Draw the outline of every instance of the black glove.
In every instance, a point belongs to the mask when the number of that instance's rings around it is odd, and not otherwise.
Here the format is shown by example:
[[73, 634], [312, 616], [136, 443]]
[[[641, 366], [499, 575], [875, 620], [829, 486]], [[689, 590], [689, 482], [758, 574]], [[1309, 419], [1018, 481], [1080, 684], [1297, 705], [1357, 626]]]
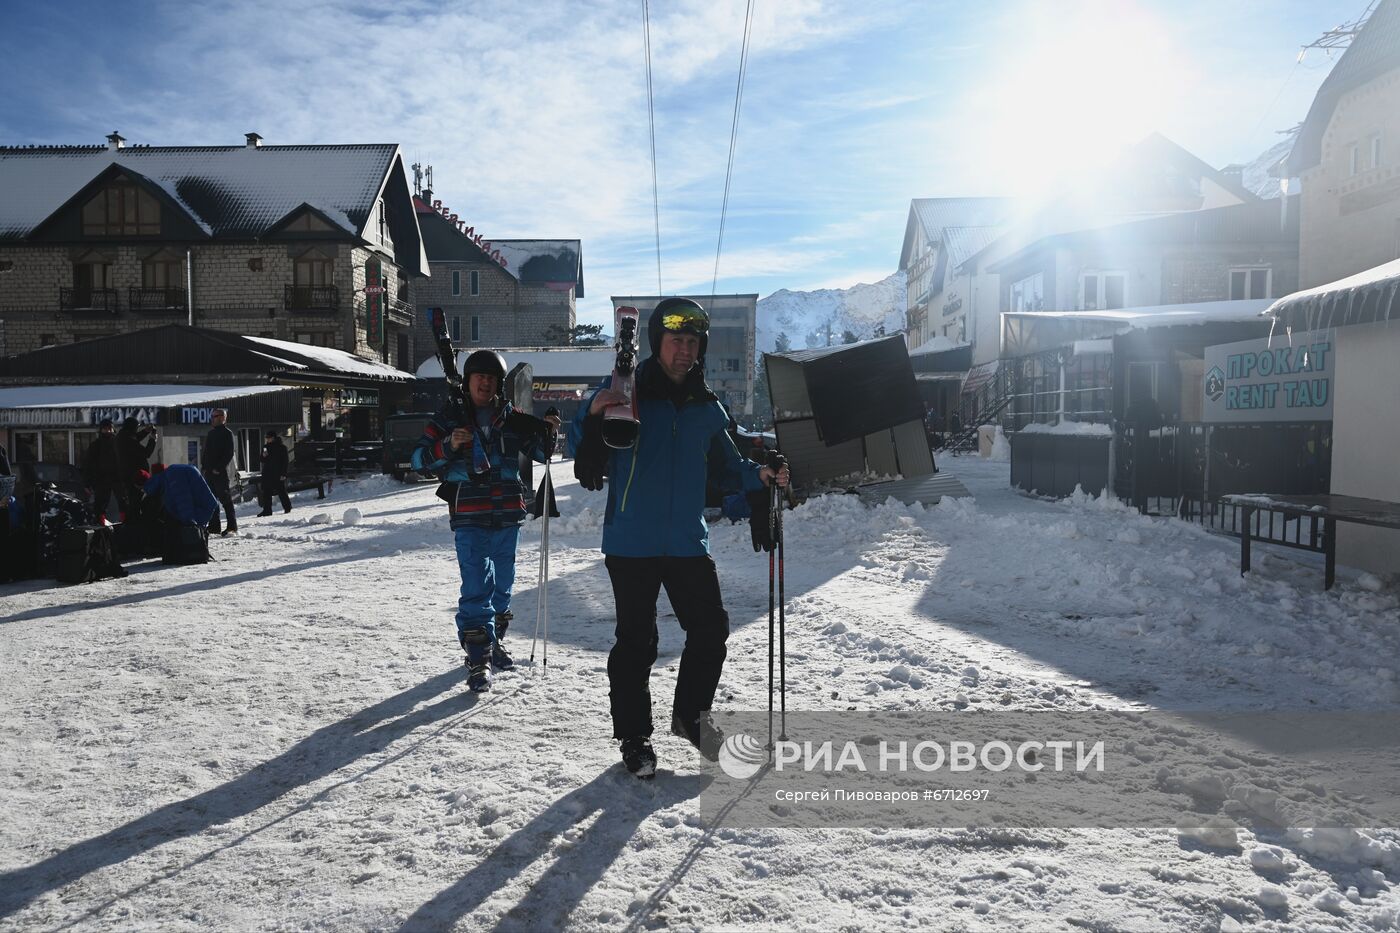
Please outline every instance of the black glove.
[[574, 475], [585, 489], [596, 491], [603, 489], [608, 459], [608, 452], [601, 435], [601, 416], [590, 415], [586, 418], [582, 441], [575, 452]]
[[770, 522], [770, 491], [765, 489], [760, 491], [750, 492], [746, 496], [751, 512], [750, 524], [752, 544], [755, 551], [772, 551], [776, 547]]

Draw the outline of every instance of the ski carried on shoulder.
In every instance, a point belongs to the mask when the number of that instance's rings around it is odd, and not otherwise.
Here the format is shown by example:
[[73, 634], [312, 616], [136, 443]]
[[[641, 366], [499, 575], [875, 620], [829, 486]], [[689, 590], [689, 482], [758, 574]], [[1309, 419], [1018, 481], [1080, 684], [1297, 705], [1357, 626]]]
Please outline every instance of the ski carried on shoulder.
[[428, 308], [430, 324], [433, 334], [437, 356], [445, 376], [450, 401], [456, 406], [458, 412], [464, 416], [468, 408], [465, 388], [460, 370], [457, 365], [451, 338], [443, 309], [439, 307]]
[[623, 394], [626, 401], [608, 407], [603, 411], [602, 436], [607, 446], [616, 449], [627, 449], [634, 446], [639, 432], [639, 423], [635, 385], [635, 373], [638, 350], [638, 329], [639, 311], [634, 307], [625, 306], [617, 308], [615, 317], [616, 355], [610, 388]]

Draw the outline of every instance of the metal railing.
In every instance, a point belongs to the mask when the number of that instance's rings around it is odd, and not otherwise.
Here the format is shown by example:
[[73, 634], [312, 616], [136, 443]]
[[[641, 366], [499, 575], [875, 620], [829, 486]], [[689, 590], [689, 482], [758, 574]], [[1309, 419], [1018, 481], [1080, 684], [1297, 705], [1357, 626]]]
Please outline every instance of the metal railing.
[[339, 288], [334, 285], [297, 285], [287, 284], [284, 290], [284, 306], [286, 310], [340, 310]]
[[128, 288], [128, 310], [145, 312], [158, 311], [185, 311], [187, 306], [187, 293], [184, 288], [170, 287], [143, 288]]
[[117, 289], [104, 288], [60, 287], [60, 308], [64, 311], [99, 311], [115, 313], [119, 310]]

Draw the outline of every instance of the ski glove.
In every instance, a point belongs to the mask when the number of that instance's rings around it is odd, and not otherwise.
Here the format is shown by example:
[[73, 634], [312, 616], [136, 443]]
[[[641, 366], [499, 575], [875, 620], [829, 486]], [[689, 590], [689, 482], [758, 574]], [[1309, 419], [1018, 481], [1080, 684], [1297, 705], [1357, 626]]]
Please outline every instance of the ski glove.
[[748, 493], [747, 498], [751, 513], [750, 519], [751, 537], [754, 551], [773, 551], [775, 547], [772, 528], [770, 526], [770, 491], [765, 489]]
[[608, 452], [602, 438], [601, 429], [601, 416], [591, 415], [585, 419], [583, 436], [578, 448], [575, 452], [574, 475], [585, 489], [596, 491], [603, 489], [608, 457]]

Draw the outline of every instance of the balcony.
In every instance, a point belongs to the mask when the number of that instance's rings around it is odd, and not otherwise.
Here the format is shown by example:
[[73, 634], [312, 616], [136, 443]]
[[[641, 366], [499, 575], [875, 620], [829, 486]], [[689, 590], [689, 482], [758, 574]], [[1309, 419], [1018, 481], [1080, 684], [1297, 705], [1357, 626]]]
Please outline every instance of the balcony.
[[60, 289], [60, 309], [67, 312], [90, 311], [115, 314], [118, 310], [118, 293], [117, 289], [79, 287], [73, 288], [64, 287]]
[[385, 303], [388, 313], [387, 317], [390, 322], [410, 327], [416, 319], [416, 312], [413, 306], [404, 300], [397, 298], [388, 298]]
[[129, 288], [128, 293], [128, 309], [133, 312], [185, 312], [187, 308], [187, 291], [182, 288], [156, 287], [158, 288]]
[[290, 311], [338, 311], [340, 306], [338, 286], [332, 285], [289, 285], [285, 285], [284, 308]]

